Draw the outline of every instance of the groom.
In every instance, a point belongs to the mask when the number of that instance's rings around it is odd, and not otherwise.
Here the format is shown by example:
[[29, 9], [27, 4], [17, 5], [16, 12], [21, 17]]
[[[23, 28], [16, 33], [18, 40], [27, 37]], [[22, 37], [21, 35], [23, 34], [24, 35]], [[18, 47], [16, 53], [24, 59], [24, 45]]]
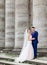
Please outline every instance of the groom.
[[34, 51], [34, 59], [37, 58], [37, 50], [38, 38], [38, 33], [39, 32], [35, 31], [35, 27], [32, 27], [31, 30], [32, 39], [32, 43]]

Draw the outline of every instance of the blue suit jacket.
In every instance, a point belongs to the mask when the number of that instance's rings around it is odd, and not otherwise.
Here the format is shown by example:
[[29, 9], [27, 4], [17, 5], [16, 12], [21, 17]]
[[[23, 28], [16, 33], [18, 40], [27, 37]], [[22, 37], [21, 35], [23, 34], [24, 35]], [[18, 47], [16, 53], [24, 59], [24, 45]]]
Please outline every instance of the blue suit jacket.
[[37, 44], [38, 42], [38, 32], [36, 31], [30, 35], [32, 35], [32, 38], [35, 38], [35, 40], [32, 40], [32, 44], [33, 43]]

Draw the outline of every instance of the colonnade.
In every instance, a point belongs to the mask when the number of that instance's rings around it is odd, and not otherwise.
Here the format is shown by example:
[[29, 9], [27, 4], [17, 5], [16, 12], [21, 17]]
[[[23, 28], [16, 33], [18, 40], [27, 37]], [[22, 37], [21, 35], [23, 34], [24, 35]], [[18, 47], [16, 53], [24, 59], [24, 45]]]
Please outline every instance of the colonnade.
[[43, 1], [45, 0], [0, 0], [0, 47], [10, 47], [17, 48], [21, 48], [23, 44], [23, 38], [25, 37], [23, 37], [25, 29], [29, 27], [29, 26], [32, 27], [30, 26], [35, 26], [39, 33], [39, 42], [38, 47], [40, 48], [47, 47], [47, 0]]

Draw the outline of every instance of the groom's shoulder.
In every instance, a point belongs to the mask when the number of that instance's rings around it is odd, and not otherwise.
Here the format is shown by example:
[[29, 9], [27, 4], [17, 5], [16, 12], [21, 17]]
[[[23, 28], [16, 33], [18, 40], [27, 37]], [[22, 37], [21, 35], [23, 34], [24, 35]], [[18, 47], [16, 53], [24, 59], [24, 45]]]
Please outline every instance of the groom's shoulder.
[[38, 31], [36, 31], [34, 32], [38, 34]]

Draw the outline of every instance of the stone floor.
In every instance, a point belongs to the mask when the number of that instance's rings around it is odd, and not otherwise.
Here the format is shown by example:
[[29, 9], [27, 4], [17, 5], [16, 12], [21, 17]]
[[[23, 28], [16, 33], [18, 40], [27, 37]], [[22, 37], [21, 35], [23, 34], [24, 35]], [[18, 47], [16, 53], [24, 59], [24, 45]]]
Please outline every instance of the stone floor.
[[[15, 54], [10, 54], [10, 53], [0, 53], [0, 60], [4, 61], [4, 60], [11, 61], [11, 62], [14, 61], [15, 58], [19, 56]], [[36, 60], [39, 60], [39, 61], [46, 61], [47, 62], [47, 57], [44, 56], [44, 57], [39, 57]], [[32, 63], [31, 65], [44, 65], [44, 64], [40, 64], [38, 63], [38, 64], [35, 63], [35, 64]], [[24, 62], [27, 63], [27, 64], [24, 65], [30, 65], [30, 62]], [[0, 65], [2, 65], [1, 63]], [[7, 62], [8, 63], [8, 62]], [[28, 63], [29, 63], [29, 64]], [[20, 64], [21, 65], [21, 64]], [[22, 65], [23, 65], [23, 64]]]

